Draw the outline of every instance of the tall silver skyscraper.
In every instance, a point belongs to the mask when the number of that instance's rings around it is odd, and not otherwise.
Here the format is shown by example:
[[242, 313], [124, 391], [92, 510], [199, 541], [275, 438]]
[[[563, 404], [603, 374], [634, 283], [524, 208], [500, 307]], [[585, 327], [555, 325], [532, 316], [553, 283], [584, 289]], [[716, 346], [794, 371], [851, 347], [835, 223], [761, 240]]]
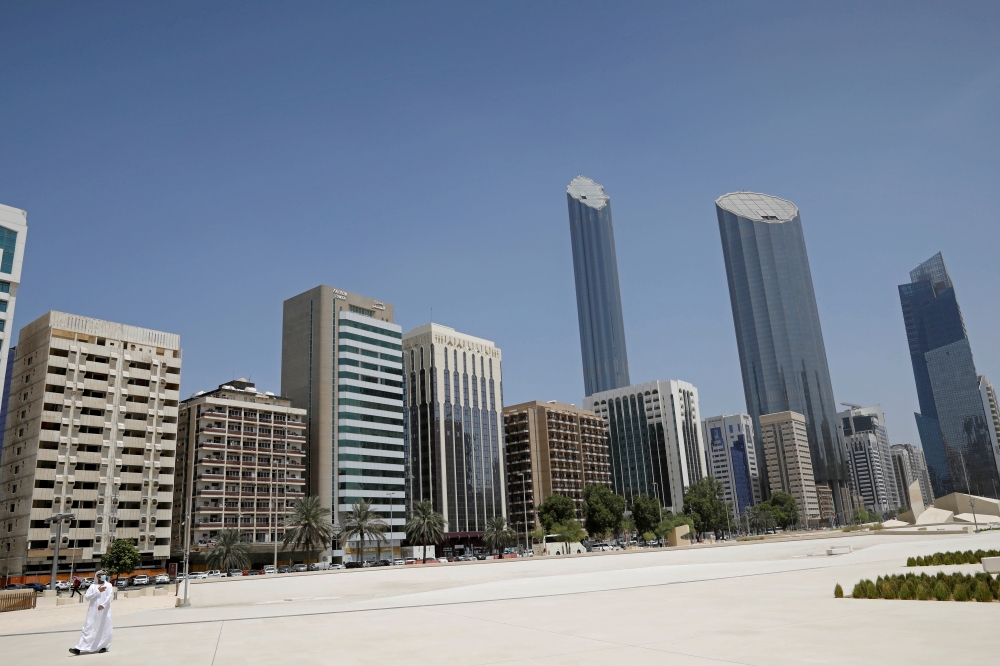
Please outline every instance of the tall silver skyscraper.
[[[748, 412], [758, 429], [756, 440], [760, 446], [759, 424], [761, 415], [790, 411], [804, 414], [816, 486], [828, 485], [833, 495], [835, 511], [841, 514], [850, 507], [847, 472], [837, 430], [836, 411], [826, 354], [799, 212], [793, 203], [773, 196], [739, 191], [719, 197], [716, 204]], [[764, 460], [763, 450], [757, 450], [758, 460]]]
[[602, 186], [583, 176], [578, 176], [569, 185], [567, 191], [583, 366], [586, 396], [630, 385], [610, 200]]

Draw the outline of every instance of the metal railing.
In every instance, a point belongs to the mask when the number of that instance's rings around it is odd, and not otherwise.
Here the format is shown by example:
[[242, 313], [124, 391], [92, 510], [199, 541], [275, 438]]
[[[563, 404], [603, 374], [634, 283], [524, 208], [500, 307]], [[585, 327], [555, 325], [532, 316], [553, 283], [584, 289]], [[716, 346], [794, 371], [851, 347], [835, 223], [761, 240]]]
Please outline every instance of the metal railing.
[[20, 590], [0, 591], [0, 612], [35, 609], [36, 605], [36, 599], [37, 595], [34, 589], [27, 589], [25, 590]]

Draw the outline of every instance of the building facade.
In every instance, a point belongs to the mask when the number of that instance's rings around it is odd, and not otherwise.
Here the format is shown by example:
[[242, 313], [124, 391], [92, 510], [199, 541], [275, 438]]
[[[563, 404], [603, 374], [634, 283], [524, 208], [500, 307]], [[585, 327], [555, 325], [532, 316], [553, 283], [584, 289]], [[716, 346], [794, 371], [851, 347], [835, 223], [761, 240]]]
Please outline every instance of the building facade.
[[901, 507], [913, 509], [908, 491], [910, 484], [918, 481], [924, 506], [930, 506], [935, 498], [924, 454], [921, 448], [908, 444], [897, 444], [890, 447], [893, 463], [893, 470], [897, 485], [904, 489], [901, 500]]
[[290, 399], [268, 392], [260, 394], [252, 382], [240, 378], [219, 386], [216, 390], [197, 393], [180, 404], [178, 420], [178, 446], [173, 500], [172, 545], [179, 557], [187, 543], [184, 516], [192, 514], [191, 546], [196, 550], [211, 546], [223, 529], [238, 529], [254, 560], [269, 562], [275, 546], [283, 537], [282, 519], [288, 516], [292, 503], [305, 496], [306, 410], [292, 407]]
[[586, 396], [630, 385], [614, 236], [609, 197], [605, 194], [602, 186], [583, 176], [578, 176], [568, 186], [567, 191], [584, 379]]
[[649, 382], [598, 393], [584, 399], [584, 407], [602, 417], [607, 432], [613, 489], [630, 503], [641, 494], [659, 498], [663, 507], [676, 512], [682, 511], [685, 488], [709, 474], [701, 431], [697, 388], [690, 383], [678, 380]]
[[506, 444], [507, 493], [509, 500], [509, 523], [520, 536], [519, 543], [525, 543], [525, 537], [538, 525], [536, 509], [549, 495], [557, 494], [569, 497], [576, 505], [578, 521], [584, 520], [582, 509], [584, 488], [591, 484], [611, 485], [609, 455], [603, 420], [593, 412], [566, 403], [533, 401], [504, 408], [504, 428]]
[[991, 447], [998, 470], [1000, 472], [1000, 407], [994, 387], [985, 376], [979, 376], [979, 388], [985, 414], [986, 414]]
[[799, 509], [799, 514], [801, 522], [813, 522], [821, 519], [819, 500], [816, 493], [806, 419], [802, 414], [787, 411], [761, 416], [760, 425], [771, 493], [780, 492], [788, 493], [795, 499]]
[[403, 355], [406, 384], [405, 403], [408, 500], [412, 502], [428, 500], [447, 522], [444, 549], [454, 552], [471, 550], [482, 536], [489, 518], [507, 513], [503, 419], [502, 354], [492, 341], [457, 332], [450, 327], [429, 323], [407, 332], [403, 337]]
[[944, 264], [942, 254], [938, 253], [910, 272], [911, 283], [898, 286], [920, 408], [915, 417], [935, 496], [941, 497], [959, 490], [977, 495], [996, 497], [1000, 484], [987, 415], [984, 407], [970, 344], [952, 282]]
[[170, 545], [181, 357], [179, 335], [51, 311], [21, 329], [16, 353], [0, 477], [4, 508], [0, 515], [0, 556], [11, 573], [43, 573], [51, 570], [56, 528], [43, 522], [52, 515], [73, 513], [75, 520], [65, 523], [60, 546], [60, 567], [68, 571], [72, 560], [78, 571], [93, 570], [114, 539], [131, 539], [141, 552], [141, 566], [163, 566], [170, 554]]
[[706, 418], [703, 422], [703, 441], [707, 444], [710, 461], [711, 475], [722, 483], [725, 490], [725, 501], [731, 503], [735, 525], [739, 524], [741, 515], [750, 507], [759, 504], [762, 500], [760, 484], [760, 474], [757, 461], [753, 421], [747, 413]]
[[[3, 374], [0, 384], [7, 391], [10, 368], [12, 363], [10, 341], [13, 336], [14, 313], [21, 276], [23, 257], [27, 231], [26, 211], [0, 204], [0, 370]], [[0, 452], [3, 448], [3, 433], [0, 432]]]
[[[335, 524], [340, 525], [342, 514], [364, 499], [393, 527], [383, 535], [396, 554], [404, 537], [405, 479], [401, 327], [393, 323], [393, 305], [324, 285], [285, 300], [283, 317], [281, 394], [290, 398], [294, 407], [307, 410], [307, 494], [318, 496], [323, 506], [332, 510]], [[361, 560], [357, 542], [353, 541], [329, 554], [336, 559]], [[365, 557], [375, 556], [376, 544], [369, 544]]]
[[849, 409], [838, 413], [838, 426], [841, 438], [847, 449], [849, 470], [854, 490], [862, 499], [863, 507], [882, 516], [896, 510], [902, 503], [901, 493], [893, 471], [889, 440], [882, 406], [864, 407], [849, 404]]
[[720, 196], [716, 205], [748, 412], [757, 424], [763, 414], [791, 411], [804, 415], [816, 484], [830, 487], [837, 512], [850, 503], [848, 473], [845, 466], [843, 448], [838, 440], [835, 402], [799, 211], [793, 203], [773, 196], [744, 192]]
[[11, 385], [13, 378], [13, 372], [14, 362], [16, 355], [16, 347], [11, 347], [8, 355], [4, 378], [2, 394], [2, 403], [0, 403], [0, 461], [2, 461], [3, 449], [3, 440], [7, 417]]

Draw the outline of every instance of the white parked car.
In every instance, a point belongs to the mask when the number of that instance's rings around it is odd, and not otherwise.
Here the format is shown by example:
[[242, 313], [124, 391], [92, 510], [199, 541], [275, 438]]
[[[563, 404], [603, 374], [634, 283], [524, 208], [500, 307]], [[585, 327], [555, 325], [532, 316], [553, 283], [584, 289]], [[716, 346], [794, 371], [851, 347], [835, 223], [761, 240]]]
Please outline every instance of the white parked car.
[[170, 580], [169, 575], [164, 573], [165, 574], [160, 574], [155, 577], [154, 582], [156, 584], [169, 584]]
[[56, 591], [68, 591], [71, 589], [71, 585], [69, 581], [60, 581], [62, 580], [56, 582], [55, 587]]
[[207, 578], [212, 578], [221, 577], [221, 571], [217, 570], [211, 570], [205, 573]]
[[265, 565], [262, 570], [264, 574], [275, 574], [276, 572], [276, 568], [272, 565]]
[[133, 581], [133, 585], [138, 586], [143, 586], [149, 584], [149, 576], [145, 574], [136, 575]]
[[304, 564], [297, 564], [293, 566], [292, 571], [295, 572], [304, 572], [308, 571], [308, 565]]

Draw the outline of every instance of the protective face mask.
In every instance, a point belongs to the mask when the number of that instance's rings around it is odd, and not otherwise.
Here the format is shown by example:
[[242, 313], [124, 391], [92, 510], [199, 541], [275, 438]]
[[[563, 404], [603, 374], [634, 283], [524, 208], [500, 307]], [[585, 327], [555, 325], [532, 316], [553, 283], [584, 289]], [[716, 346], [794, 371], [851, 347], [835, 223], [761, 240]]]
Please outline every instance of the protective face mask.
[[108, 582], [108, 576], [106, 575], [102, 575], [101, 577], [101, 581], [105, 583]]

